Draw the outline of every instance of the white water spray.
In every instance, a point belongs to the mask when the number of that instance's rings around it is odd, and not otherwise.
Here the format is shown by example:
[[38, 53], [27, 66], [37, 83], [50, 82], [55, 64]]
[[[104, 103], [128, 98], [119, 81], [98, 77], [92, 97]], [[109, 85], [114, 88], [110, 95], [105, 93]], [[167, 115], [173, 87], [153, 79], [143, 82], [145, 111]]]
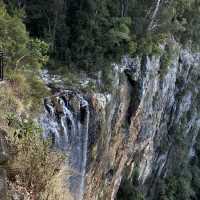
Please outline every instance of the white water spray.
[[[44, 131], [44, 137], [47, 138], [51, 137], [54, 146], [61, 149], [69, 155], [69, 164], [72, 169], [75, 173], [70, 177], [69, 181], [70, 189], [76, 200], [82, 200], [84, 193], [85, 178], [87, 162], [88, 133], [89, 121], [90, 115], [88, 102], [79, 94], [75, 94], [69, 91], [65, 91], [64, 94], [57, 94], [56, 97], [52, 98], [45, 99], [45, 112], [41, 119], [41, 124]], [[78, 109], [74, 109], [74, 105], [70, 100], [74, 98], [78, 99], [79, 105], [75, 105]]]

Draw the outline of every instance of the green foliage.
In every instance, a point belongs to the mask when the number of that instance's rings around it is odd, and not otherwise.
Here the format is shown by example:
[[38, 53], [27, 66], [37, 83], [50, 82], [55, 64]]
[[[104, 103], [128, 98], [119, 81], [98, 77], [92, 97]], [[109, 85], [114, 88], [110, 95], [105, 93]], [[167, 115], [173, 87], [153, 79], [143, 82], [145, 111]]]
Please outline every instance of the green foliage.
[[49, 92], [46, 86], [42, 80], [37, 75], [30, 73], [32, 72], [25, 72], [26, 80], [27, 80], [26, 84], [28, 84], [29, 88], [28, 94], [28, 98], [24, 100], [28, 102], [30, 112], [34, 114], [41, 110], [42, 104], [42, 102], [43, 98], [49, 95]]
[[166, 53], [161, 57], [161, 61], [160, 74], [162, 79], [166, 73], [167, 75], [167, 72], [169, 68], [171, 63], [172, 63], [172, 59], [168, 53]]
[[192, 0], [188, 2], [191, 2], [189, 6], [185, 9], [183, 14], [186, 18], [187, 22], [185, 25], [185, 30], [181, 36], [181, 40], [183, 44], [187, 44], [188, 46], [188, 41], [192, 44], [193, 48], [198, 51], [199, 50], [200, 40], [199, 34], [200, 32], [200, 21], [199, 17], [200, 11], [200, 2], [197, 0]]
[[[128, 53], [132, 55], [138, 54], [157, 55], [163, 54], [160, 46], [170, 35], [174, 35], [175, 39], [185, 44], [192, 40], [196, 50], [198, 49], [199, 41], [199, 0], [191, 0], [161, 1], [156, 12], [156, 5], [159, 1], [147, 0], [115, 1], [107, 0], [85, 0], [83, 1], [79, 0], [75, 1], [71, 0], [67, 1], [63, 0], [32, 0], [18, 3], [15, 1], [9, 1], [5, 0], [10, 14], [18, 16], [15, 8], [25, 7], [26, 16], [25, 20], [27, 28], [30, 32], [31, 36], [39, 37], [50, 45], [50, 50], [51, 58], [55, 59], [64, 64], [71, 67], [75, 66], [90, 71], [96, 71], [110, 65], [110, 63], [120, 61], [121, 56]], [[42, 58], [37, 52], [39, 63], [47, 60], [46, 53], [42, 55], [46, 55]], [[168, 59], [164, 58], [166, 64]]]
[[[119, 61], [124, 54], [139, 55], [158, 55], [162, 57], [160, 75], [164, 77], [172, 60], [177, 54], [176, 45], [171, 44], [167, 39], [173, 37], [177, 41], [185, 45], [191, 44], [195, 50], [199, 50], [200, 38], [200, 0], [184, 0], [162, 1], [155, 15], [157, 1], [153, 0], [111, 0], [33, 0], [25, 1], [5, 0], [6, 6], [0, 0], [0, 48], [6, 52], [9, 67], [14, 66], [15, 70], [6, 71], [8, 82], [0, 90], [0, 123], [3, 124], [6, 113], [22, 113], [26, 110], [37, 113], [42, 97], [49, 94], [44, 85], [31, 70], [39, 68], [48, 62], [48, 51], [52, 59], [56, 60], [54, 64], [56, 69], [59, 60], [63, 69], [67, 65], [71, 70], [80, 68], [89, 71], [102, 71], [104, 79], [104, 85], [102, 91], [111, 91], [112, 79], [110, 64]], [[43, 190], [46, 184], [57, 168], [52, 162], [60, 157], [49, 150], [49, 143], [42, 140], [40, 136], [40, 131], [31, 120], [16, 120], [12, 115], [9, 119], [17, 134], [11, 138], [13, 145], [17, 148], [16, 156], [10, 167], [17, 168], [20, 184], [37, 193]], [[171, 132], [174, 142], [178, 146], [174, 154], [175, 165], [169, 177], [160, 180], [158, 199], [167, 200], [195, 200], [200, 199], [200, 162], [199, 137], [196, 147], [197, 154], [189, 166], [184, 162], [188, 148], [182, 133], [186, 126], [181, 125]], [[136, 199], [140, 200], [144, 199], [139, 186], [137, 169], [129, 179], [123, 179], [117, 198], [123, 200]], [[74, 85], [78, 78], [72, 72], [64, 78], [67, 85]], [[96, 90], [95, 86], [91, 83], [86, 90]], [[166, 50], [162, 50], [159, 45], [167, 43]], [[181, 124], [186, 124], [186, 117], [182, 119]], [[30, 30], [30, 36], [26, 29]]]
[[30, 61], [31, 64], [31, 61], [33, 66], [38, 66], [36, 67], [40, 68], [45, 65], [48, 61], [49, 57], [48, 56], [48, 52], [49, 48], [48, 44], [43, 41], [42, 41], [38, 39], [30, 39], [28, 44], [28, 48], [30, 52], [30, 53], [29, 57], [31, 58]]
[[162, 56], [161, 57], [160, 74], [161, 78], [163, 78], [167, 72], [169, 67], [173, 61], [173, 60], [177, 58], [179, 50], [177, 44], [173, 42], [175, 41], [169, 41], [168, 39], [167, 44], [165, 47], [165, 50]]
[[148, 35], [139, 39], [140, 42], [138, 43], [137, 54], [142, 55], [154, 55], [158, 56], [163, 54], [163, 51], [160, 46], [162, 44], [166, 41], [167, 37], [167, 35], [161, 34], [154, 36], [150, 34], [151, 35]]
[[114, 21], [114, 26], [110, 31], [111, 37], [113, 37], [113, 42], [117, 41], [116, 42], [117, 46], [121, 41], [125, 40], [126, 41], [130, 41], [131, 39], [130, 35], [130, 31], [129, 27], [131, 23], [131, 22], [130, 18], [115, 18]]
[[[122, 55], [129, 51], [134, 54], [136, 47], [136, 43], [133, 39], [133, 34], [131, 34], [131, 19], [128, 17], [118, 17], [119, 10], [114, 16], [113, 14], [116, 8], [107, 0], [99, 1], [97, 0], [93, 1], [89, 0], [83, 1], [69, 1], [66, 4], [63, 0], [55, 1], [56, 0], [41, 1], [34, 0], [25, 2], [26, 13], [27, 15], [26, 24], [32, 36], [39, 37], [46, 40], [50, 44], [51, 56], [71, 66], [77, 66], [87, 70], [95, 70], [107, 65], [117, 59], [119, 60]], [[14, 6], [19, 6], [16, 2], [11, 3], [6, 1], [8, 8], [12, 12]]]
[[[21, 70], [22, 69], [13, 71], [14, 70], [10, 69], [6, 71], [6, 75], [7, 79], [9, 85], [8, 86], [10, 93], [10, 97], [13, 97], [15, 99], [17, 99], [21, 108], [20, 108], [21, 110], [23, 106], [23, 110], [29, 111], [33, 115], [40, 111], [42, 104], [42, 100], [44, 97], [49, 95], [49, 91], [47, 89], [45, 85], [40, 79], [38, 76], [38, 74], [31, 71]], [[6, 106], [8, 106], [12, 107], [11, 103]], [[6, 100], [9, 96], [8, 95], [5, 99], [6, 102]]]
[[8, 118], [9, 125], [15, 130], [13, 135], [10, 136], [10, 143], [15, 153], [14, 154], [13, 160], [9, 162], [9, 167], [12, 173], [11, 175], [17, 179], [17, 185], [26, 188], [27, 191], [31, 192], [33, 196], [39, 198], [41, 192], [44, 192], [46, 186], [59, 168], [64, 159], [64, 157], [61, 153], [51, 150], [49, 141], [44, 141], [41, 137], [41, 131], [39, 127], [35, 123], [35, 122], [29, 119], [24, 119], [18, 118], [14, 115], [10, 115]]
[[24, 66], [30, 66], [34, 68], [39, 67], [40, 67], [45, 64], [48, 60], [47, 51], [48, 53], [48, 45], [44, 42], [38, 39], [30, 39], [24, 23], [23, 22], [24, 12], [21, 10], [16, 10], [12, 12], [12, 15], [8, 14], [8, 13], [3, 3], [1, 1], [0, 6], [0, 49], [4, 51], [6, 55], [8, 65], [16, 68]]
[[18, 98], [10, 87], [9, 85], [5, 85], [2, 87], [0, 87], [0, 124], [2, 127], [5, 123], [6, 114], [12, 112], [21, 112], [23, 110], [23, 106], [19, 98]]
[[190, 181], [189, 177], [173, 176], [169, 177], [165, 180], [165, 188], [162, 193], [163, 194], [159, 194], [160, 197], [157, 199], [164, 200], [175, 200], [179, 199], [184, 200], [188, 200], [193, 196], [193, 192], [190, 185]]
[[28, 35], [26, 31], [25, 25], [23, 24], [21, 19], [17, 16], [10, 16], [7, 12], [5, 8], [4, 4], [1, 3], [0, 8], [0, 49], [3, 49], [6, 53], [8, 60], [9, 64], [14, 63], [16, 62], [18, 58], [25, 54], [26, 50], [26, 45], [28, 41]]
[[196, 154], [195, 155], [190, 161], [191, 162], [186, 162], [185, 158], [188, 157], [188, 152], [189, 148], [190, 148], [185, 140], [186, 140], [182, 134], [183, 128], [184, 130], [184, 125], [180, 126], [178, 129], [174, 130], [175, 132], [173, 136], [176, 144], [176, 148], [174, 148], [174, 154], [172, 168], [168, 173], [167, 177], [162, 177], [159, 181], [157, 185], [157, 190], [155, 196], [157, 197], [154, 199], [163, 200], [196, 200], [200, 198], [199, 188], [200, 180], [200, 158], [199, 149], [200, 139], [200, 135], [198, 134], [197, 140], [195, 146], [195, 150]]
[[137, 167], [133, 170], [131, 177], [128, 180], [128, 172], [124, 177], [124, 179], [123, 179], [118, 192], [117, 195], [117, 200], [135, 200], [144, 200], [144, 196], [140, 190], [139, 188], [139, 184], [138, 179], [139, 175]]

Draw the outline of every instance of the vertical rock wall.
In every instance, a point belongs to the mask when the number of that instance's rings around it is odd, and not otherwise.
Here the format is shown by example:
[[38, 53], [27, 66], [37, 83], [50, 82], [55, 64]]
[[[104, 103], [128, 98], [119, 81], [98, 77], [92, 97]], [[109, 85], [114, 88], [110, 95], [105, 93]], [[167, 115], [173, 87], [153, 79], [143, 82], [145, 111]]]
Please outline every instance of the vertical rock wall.
[[129, 169], [130, 174], [133, 169], [137, 166], [139, 173], [139, 179], [140, 185], [147, 199], [153, 198], [155, 186], [159, 177], [167, 176], [174, 168], [173, 161], [179, 153], [179, 148], [176, 143], [176, 136], [181, 135], [187, 144], [188, 160], [195, 153], [193, 147], [200, 128], [199, 96], [200, 88], [199, 84], [200, 70], [200, 55], [192, 53], [188, 50], [179, 50], [172, 56], [169, 65], [164, 65], [162, 56], [155, 56], [149, 57], [145, 56], [132, 59], [125, 57], [121, 66], [115, 66], [113, 72], [113, 85], [111, 94], [93, 94], [91, 98], [91, 113], [93, 121], [90, 123], [89, 134], [89, 139], [90, 143], [88, 156], [89, 158], [87, 173], [87, 188], [85, 192], [85, 200], [115, 200], [125, 169]]

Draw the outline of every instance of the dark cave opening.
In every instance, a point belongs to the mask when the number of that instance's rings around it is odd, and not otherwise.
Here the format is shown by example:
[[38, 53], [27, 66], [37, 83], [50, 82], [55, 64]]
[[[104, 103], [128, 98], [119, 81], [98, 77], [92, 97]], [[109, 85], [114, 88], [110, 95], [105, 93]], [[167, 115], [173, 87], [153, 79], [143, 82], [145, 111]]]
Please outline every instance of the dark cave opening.
[[125, 70], [125, 74], [126, 74], [129, 85], [129, 90], [130, 100], [127, 112], [126, 119], [127, 122], [130, 126], [132, 116], [134, 116], [140, 103], [140, 95], [141, 87], [138, 81], [133, 80], [128, 70]]

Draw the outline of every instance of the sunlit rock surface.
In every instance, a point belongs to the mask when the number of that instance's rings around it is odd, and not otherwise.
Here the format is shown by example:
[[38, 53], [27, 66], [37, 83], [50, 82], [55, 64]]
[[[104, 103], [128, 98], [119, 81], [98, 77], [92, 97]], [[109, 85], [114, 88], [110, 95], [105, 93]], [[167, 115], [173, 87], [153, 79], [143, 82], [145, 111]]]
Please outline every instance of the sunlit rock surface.
[[[162, 64], [162, 57], [148, 56], [139, 57], [131, 59], [126, 56], [120, 66], [114, 66], [113, 78], [114, 77], [112, 94], [110, 100], [105, 103], [106, 95], [99, 97], [98, 104], [96, 102], [96, 95], [94, 95], [95, 103], [92, 104], [97, 113], [92, 113], [92, 120], [95, 120], [95, 126], [90, 125], [89, 134], [90, 141], [89, 146], [89, 158], [87, 176], [87, 187], [85, 191], [85, 199], [89, 200], [106, 199], [115, 199], [125, 169], [134, 170], [136, 164], [139, 171], [139, 181], [146, 199], [150, 199], [154, 198], [154, 193], [157, 183], [157, 178], [165, 176], [173, 170], [178, 150], [175, 138], [176, 134], [181, 134], [188, 145], [188, 157], [184, 158], [189, 160], [195, 154], [194, 147], [200, 126], [199, 97], [200, 87], [199, 83], [200, 69], [200, 54], [196, 54], [192, 53], [188, 50], [180, 50], [178, 54], [173, 57], [169, 65], [164, 70]], [[105, 107], [100, 113], [99, 107]]]
[[[179, 48], [178, 52], [171, 57], [170, 64], [163, 66], [162, 56], [145, 56], [133, 58], [124, 57], [121, 65], [113, 64], [111, 90], [108, 92], [102, 93], [98, 91], [85, 94], [79, 91], [67, 91], [63, 89], [56, 93], [51, 97], [44, 99], [45, 112], [42, 118], [42, 123], [44, 130], [44, 138], [52, 137], [53, 145], [69, 153], [69, 162], [71, 166], [77, 174], [71, 177], [71, 189], [76, 199], [95, 200], [115, 200], [126, 168], [131, 173], [137, 167], [139, 174], [138, 180], [142, 191], [146, 199], [153, 199], [158, 182], [158, 178], [167, 176], [174, 168], [174, 162], [179, 154], [179, 149], [176, 142], [176, 136], [181, 135], [184, 139], [187, 145], [187, 155], [185, 159], [189, 161], [195, 154], [195, 144], [200, 128], [200, 112], [199, 108], [200, 100], [200, 54], [195, 54], [187, 50], [181, 50]], [[99, 84], [102, 84], [102, 80], [98, 80]]]

